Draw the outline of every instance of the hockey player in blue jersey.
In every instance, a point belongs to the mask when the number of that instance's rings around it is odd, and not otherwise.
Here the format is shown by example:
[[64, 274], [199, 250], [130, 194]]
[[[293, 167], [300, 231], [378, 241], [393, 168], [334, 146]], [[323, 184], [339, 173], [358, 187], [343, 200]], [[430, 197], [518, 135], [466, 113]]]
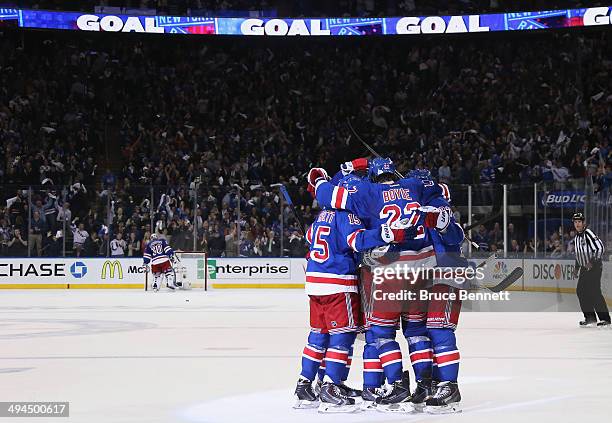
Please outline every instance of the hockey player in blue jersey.
[[[347, 363], [357, 334], [361, 326], [360, 298], [358, 292], [358, 272], [355, 253], [394, 242], [403, 242], [406, 233], [404, 229], [392, 230], [388, 224], [383, 224], [374, 229], [366, 230], [359, 218], [348, 212], [329, 209], [323, 209], [307, 231], [306, 238], [310, 245], [306, 275], [306, 292], [310, 298], [310, 323], [311, 329], [307, 344], [303, 351], [302, 370], [296, 389], [297, 400], [295, 408], [316, 407], [320, 398], [319, 412], [351, 412], [356, 411], [355, 399], [347, 395], [349, 389], [342, 383], [347, 377]], [[312, 383], [323, 359], [325, 362], [325, 373], [319, 397], [315, 394]]]
[[145, 248], [143, 258], [145, 266], [150, 266], [153, 277], [153, 290], [158, 291], [161, 286], [161, 281], [162, 275], [166, 280], [166, 286], [173, 290], [181, 287], [181, 283], [176, 281], [175, 274], [171, 264], [174, 262], [174, 252], [164, 238], [158, 238], [157, 234], [153, 233], [150, 241]]
[[[374, 159], [369, 166], [369, 173], [372, 183], [364, 183], [353, 186], [351, 191], [326, 183], [326, 172], [321, 169], [312, 169], [309, 175], [309, 183], [315, 188], [317, 200], [324, 206], [350, 210], [362, 218], [368, 227], [384, 222], [391, 225], [401, 222], [406, 222], [417, 230], [417, 235], [398, 246], [398, 260], [409, 262], [413, 267], [433, 267], [436, 263], [436, 256], [431, 235], [420, 222], [427, 223], [439, 233], [439, 242], [452, 244], [463, 241], [463, 233], [460, 227], [451, 223], [452, 216], [443, 196], [444, 189], [430, 181], [423, 181], [417, 178], [396, 179], [393, 163], [388, 159]], [[421, 323], [427, 314], [421, 305], [411, 312], [406, 313], [373, 311], [369, 318], [386, 378], [393, 387], [390, 393], [378, 401], [380, 411], [411, 411], [409, 386], [402, 379], [401, 351], [395, 337], [395, 332], [401, 315], [406, 322], [404, 333], [409, 343], [417, 380], [432, 376], [426, 374], [433, 360], [431, 344], [424, 335]], [[425, 205], [430, 206], [429, 212], [422, 212]], [[355, 160], [347, 167], [354, 167]]]
[[[410, 321], [402, 320], [402, 326], [404, 334], [408, 340], [414, 369], [417, 375], [417, 387], [413, 395], [413, 403], [418, 411], [422, 410], [432, 414], [458, 412], [461, 398], [457, 383], [460, 355], [456, 343], [455, 332], [458, 322], [461, 306], [458, 290], [465, 288], [465, 282], [456, 283], [451, 279], [434, 280], [430, 290], [438, 296], [447, 296], [448, 299], [438, 299], [428, 302], [426, 311]], [[424, 217], [424, 227], [436, 252], [437, 266], [448, 269], [464, 269], [470, 266], [461, 253], [461, 247], [464, 237], [463, 229], [452, 217], [451, 211], [448, 205], [451, 201], [449, 188], [445, 185], [439, 183], [444, 199], [437, 198], [431, 201], [430, 206], [421, 208], [425, 212], [429, 211]], [[408, 176], [422, 180], [424, 184], [433, 185], [433, 178], [428, 170], [418, 169], [410, 172]], [[432, 357], [423, 360], [427, 355]]]

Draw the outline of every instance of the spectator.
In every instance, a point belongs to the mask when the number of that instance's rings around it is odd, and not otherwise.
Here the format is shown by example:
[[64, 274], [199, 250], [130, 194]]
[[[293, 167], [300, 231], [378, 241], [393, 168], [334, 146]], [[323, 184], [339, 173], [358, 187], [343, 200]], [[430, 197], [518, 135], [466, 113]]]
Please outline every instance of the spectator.
[[95, 257], [99, 256], [101, 245], [101, 240], [96, 231], [91, 231], [90, 236], [86, 238], [85, 245], [85, 254], [89, 257]]
[[[81, 257], [85, 248], [86, 242], [89, 237], [89, 233], [85, 229], [85, 225], [83, 222], [79, 222], [78, 227], [73, 223], [71, 226], [73, 237], [73, 249], [76, 257]], [[74, 219], [78, 221], [78, 217]]]
[[20, 228], [15, 228], [11, 240], [7, 242], [8, 251], [8, 255], [12, 257], [22, 257], [27, 254], [27, 250], [28, 242], [22, 239]]
[[450, 183], [451, 181], [451, 170], [448, 164], [447, 160], [443, 160], [443, 164], [439, 167], [438, 172], [438, 181], [442, 183]]
[[487, 233], [486, 228], [483, 224], [478, 227], [477, 233], [473, 236], [473, 241], [477, 244], [478, 244], [481, 250], [484, 251], [489, 251], [489, 238]]
[[289, 253], [290, 257], [305, 257], [307, 252], [307, 248], [305, 243], [304, 238], [298, 231], [293, 231], [289, 240]]
[[52, 231], [48, 232], [47, 236], [48, 244], [44, 247], [45, 251], [45, 255], [48, 257], [59, 257], [63, 256], [63, 234], [61, 230], [56, 231]]
[[62, 206], [57, 205], [58, 214], [57, 212], [56, 229], [62, 229], [65, 223], [67, 228], [70, 228], [72, 219], [72, 213], [70, 209], [70, 202], [64, 202]]
[[136, 232], [131, 232], [129, 236], [128, 247], [128, 257], [141, 257], [142, 255], [142, 251], [140, 242], [137, 238], [137, 236]]
[[122, 233], [120, 232], [115, 235], [115, 239], [110, 242], [111, 256], [114, 257], [125, 257], [125, 250], [127, 249], [127, 245], [126, 241], [122, 239]]
[[32, 213], [34, 214], [30, 223], [30, 227], [28, 239], [28, 255], [31, 255], [33, 249], [38, 257], [42, 256], [43, 240], [43, 235], [47, 230], [45, 222], [41, 218], [40, 212], [37, 210]]
[[222, 257], [226, 250], [226, 242], [223, 236], [222, 237], [218, 230], [214, 230], [211, 235], [208, 241], [208, 247], [211, 257]]
[[4, 218], [0, 218], [0, 250], [3, 256], [8, 255], [8, 243], [13, 237], [13, 231]]

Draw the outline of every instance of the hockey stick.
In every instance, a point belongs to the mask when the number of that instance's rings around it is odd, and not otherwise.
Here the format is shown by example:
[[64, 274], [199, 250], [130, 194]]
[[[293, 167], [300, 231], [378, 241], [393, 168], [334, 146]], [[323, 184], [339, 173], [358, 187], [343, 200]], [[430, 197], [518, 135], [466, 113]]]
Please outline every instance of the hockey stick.
[[[375, 156], [379, 158], [383, 157], [375, 151], [368, 143], [363, 140], [355, 130], [352, 125], [350, 121], [350, 118], [347, 118], [347, 125], [352, 133], [358, 141], [360, 141], [363, 146], [371, 153]], [[405, 178], [404, 177], [399, 171], [395, 170], [395, 175], [399, 177], [401, 179]]]
[[279, 188], [286, 202], [290, 207], [297, 221], [303, 236], [306, 237], [306, 232], [302, 217], [294, 205], [287, 190], [285, 186], [281, 184]]
[[[494, 293], [498, 293], [505, 290], [513, 284], [519, 279], [523, 276], [524, 271], [522, 267], [517, 267], [507, 276], [501, 282], [494, 286], [490, 287], [482, 285], [479, 285], [478, 288], [483, 288], [488, 290]], [[491, 255], [477, 266], [477, 268], [482, 268], [487, 266], [493, 262], [497, 258], [495, 254], [491, 254]]]
[[523, 276], [524, 272], [523, 268], [517, 267], [503, 280], [498, 284], [492, 287], [484, 287], [492, 292], [497, 293], [507, 289], [519, 279]]
[[[347, 118], [347, 125], [357, 140], [361, 142], [371, 153], [377, 157], [383, 157], [375, 151], [367, 142], [363, 140], [355, 130], [352, 125], [349, 118]], [[498, 218], [502, 214], [501, 210], [494, 215], [489, 217], [482, 221], [473, 224], [464, 229], [464, 233], [480, 225], [488, 223], [493, 220]], [[473, 247], [477, 249], [481, 247], [466, 235], [464, 234], [465, 238], [470, 242]], [[395, 174], [400, 178], [405, 178], [399, 171], [395, 170]]]

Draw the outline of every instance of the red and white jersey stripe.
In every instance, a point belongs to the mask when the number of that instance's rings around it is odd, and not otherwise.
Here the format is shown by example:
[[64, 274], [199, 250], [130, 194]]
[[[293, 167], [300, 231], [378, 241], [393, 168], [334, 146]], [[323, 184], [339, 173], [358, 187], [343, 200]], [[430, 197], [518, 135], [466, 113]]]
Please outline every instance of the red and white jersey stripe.
[[448, 202], [450, 203], [451, 199], [450, 191], [447, 185], [443, 183], [439, 183], [441, 184], [438, 184], [442, 191], [443, 198]]
[[346, 365], [348, 360], [348, 351], [345, 351], [332, 348], [328, 348], [326, 351], [325, 358], [326, 361], [335, 362]]
[[409, 265], [416, 267], [431, 268], [436, 266], [437, 262], [434, 247], [430, 245], [420, 250], [416, 251], [402, 251], [399, 253], [399, 257], [398, 261], [405, 262], [410, 262]]
[[380, 360], [383, 367], [394, 363], [401, 362], [402, 360], [402, 354], [400, 350], [398, 349], [399, 350], [395, 350], [389, 351], [379, 355]]
[[348, 197], [348, 192], [345, 188], [341, 187], [335, 187], [333, 190], [331, 203], [335, 209], [346, 209], [346, 204]]
[[433, 361], [433, 350], [431, 349], [425, 349], [421, 350], [418, 350], [411, 353], [410, 354], [410, 359], [412, 364], [414, 364], [424, 362], [429, 362]]
[[308, 229], [306, 233], [306, 239], [309, 244], [312, 244], [312, 224]]
[[383, 372], [382, 364], [380, 359], [364, 359], [363, 362], [363, 368], [364, 372]]
[[306, 345], [303, 351], [303, 357], [312, 361], [318, 362], [320, 363], [325, 355], [325, 351], [314, 348], [310, 345]]
[[458, 350], [448, 351], [449, 352], [438, 353], [434, 354], [433, 358], [434, 362], [438, 367], [442, 367], [453, 364], [456, 364], [460, 362], [460, 355]]
[[364, 229], [358, 229], [347, 237], [347, 243], [353, 250], [357, 252], [358, 250], [356, 244], [357, 236], [360, 232], [364, 232], [366, 230]]
[[355, 275], [342, 275], [330, 273], [318, 272], [311, 272], [307, 271], [305, 289], [307, 295], [327, 295], [345, 292], [358, 292], [358, 277]]

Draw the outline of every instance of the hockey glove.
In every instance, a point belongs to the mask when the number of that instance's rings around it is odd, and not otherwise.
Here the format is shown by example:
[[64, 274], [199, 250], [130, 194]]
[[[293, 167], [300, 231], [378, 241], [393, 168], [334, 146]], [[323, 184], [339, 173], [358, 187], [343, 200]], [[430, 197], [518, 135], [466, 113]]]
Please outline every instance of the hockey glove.
[[406, 240], [414, 238], [416, 235], [416, 228], [394, 228], [384, 223], [381, 227], [381, 237], [385, 242], [390, 243], [400, 243]]
[[309, 172], [307, 178], [309, 186], [313, 187], [313, 189], [316, 188], [317, 183], [322, 180], [326, 181], [330, 179], [326, 171], [322, 168], [312, 168]]
[[434, 208], [436, 207], [422, 207], [418, 210], [426, 213], [425, 222], [425, 226], [428, 228], [434, 228], [440, 232], [444, 233], [450, 224], [452, 215], [450, 207]]
[[346, 176], [354, 171], [366, 171], [368, 168], [368, 159], [364, 158], [360, 158], [344, 163], [341, 166], [342, 175]]

